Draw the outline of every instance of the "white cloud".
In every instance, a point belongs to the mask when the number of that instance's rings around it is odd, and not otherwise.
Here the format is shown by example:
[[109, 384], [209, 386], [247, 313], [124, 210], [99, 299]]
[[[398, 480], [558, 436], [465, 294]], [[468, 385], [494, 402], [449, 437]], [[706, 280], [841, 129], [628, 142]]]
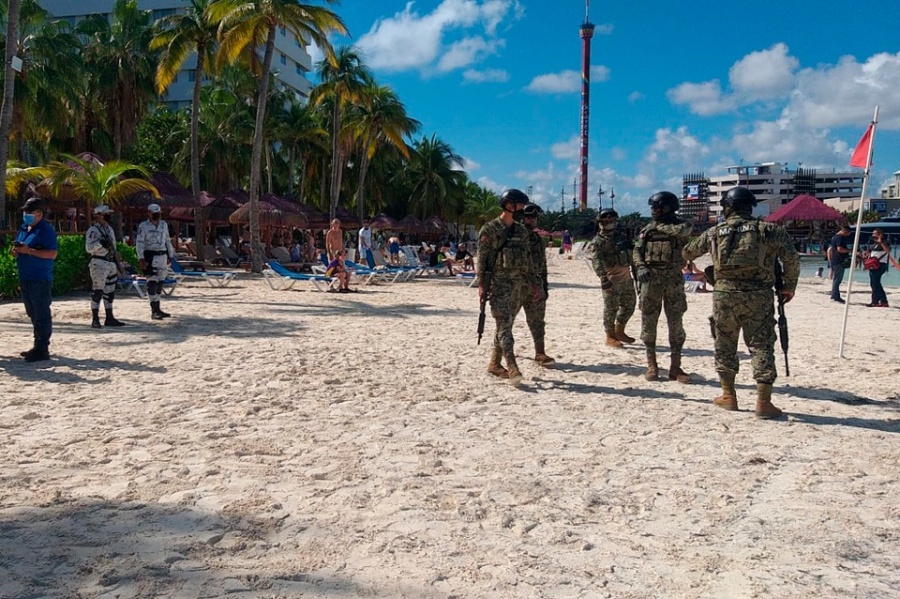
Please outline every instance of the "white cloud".
[[692, 113], [703, 116], [708, 116], [728, 112], [734, 108], [734, 102], [724, 97], [719, 80], [714, 80], [703, 83], [683, 83], [667, 92], [667, 96], [672, 103], [678, 105], [686, 104]]
[[[467, 66], [493, 53], [503, 45], [503, 40], [496, 37], [497, 29], [508, 19], [517, 19], [522, 11], [517, 0], [444, 0], [429, 14], [421, 14], [415, 11], [413, 2], [408, 2], [404, 9], [391, 17], [376, 21], [368, 32], [361, 36], [356, 45], [360, 48], [369, 66], [376, 70], [394, 71], [415, 70], [429, 71], [433, 69], [443, 72]], [[488, 39], [475, 35], [467, 35], [452, 41], [447, 39], [456, 32], [469, 30], [478, 25], [482, 25]]]
[[612, 35], [614, 28], [612, 24], [602, 24], [596, 25], [594, 31], [595, 35]]
[[500, 69], [486, 69], [482, 71], [472, 69], [468, 69], [463, 72], [463, 81], [470, 83], [474, 83], [505, 82], [509, 80], [509, 74], [507, 71]]
[[497, 182], [486, 176], [477, 178], [476, 182], [484, 188], [491, 190], [497, 193], [500, 193], [506, 189], [504, 186]]
[[668, 128], [657, 129], [654, 141], [650, 147], [646, 158], [648, 162], [653, 163], [664, 161], [668, 163], [673, 162], [679, 162], [686, 168], [696, 168], [703, 163], [703, 158], [709, 154], [709, 148], [696, 137], [689, 133], [686, 126], [682, 126], [674, 131]]
[[311, 42], [306, 49], [311, 59], [311, 64], [313, 65], [313, 69], [320, 62], [324, 59], [324, 53], [321, 49], [315, 42]]
[[628, 155], [626, 150], [618, 147], [614, 147], [611, 151], [612, 156], [614, 160], [622, 161], [626, 159]]
[[734, 64], [729, 71], [729, 81], [736, 95], [740, 97], [744, 102], [755, 100], [782, 97], [791, 91], [794, 81], [794, 73], [799, 65], [799, 61], [788, 54], [788, 48], [784, 43], [779, 43], [766, 50], [751, 53]]
[[778, 161], [783, 163], [800, 160], [808, 167], [815, 168], [846, 162], [845, 158], [850, 159], [846, 143], [838, 145], [829, 139], [829, 131], [795, 126], [787, 119], [779, 119], [775, 121], [757, 121], [749, 132], [735, 134], [731, 142], [733, 150], [738, 156], [748, 162]]
[[[565, 70], [560, 72], [540, 75], [534, 77], [527, 87], [526, 90], [536, 93], [564, 93], [577, 92], [581, 87], [581, 73], [574, 70]], [[590, 67], [591, 82], [607, 81], [611, 72], [608, 67], [599, 65]]]
[[644, 94], [635, 90], [634, 92], [630, 93], [627, 98], [628, 102], [633, 104], [643, 99], [644, 98]]
[[463, 157], [463, 168], [466, 172], [470, 172], [481, 168], [481, 164], [469, 158]]
[[580, 136], [575, 135], [567, 141], [555, 143], [551, 147], [551, 154], [555, 159], [562, 160], [574, 160], [579, 158], [580, 154]]

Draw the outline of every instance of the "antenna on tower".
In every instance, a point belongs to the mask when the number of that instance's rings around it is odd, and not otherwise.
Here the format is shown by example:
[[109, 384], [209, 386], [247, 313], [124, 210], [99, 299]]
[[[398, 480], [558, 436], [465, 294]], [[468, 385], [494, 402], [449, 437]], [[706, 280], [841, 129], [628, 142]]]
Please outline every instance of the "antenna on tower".
[[589, 0], [585, 0], [586, 11], [585, 14], [585, 22], [588, 22], [589, 20]]

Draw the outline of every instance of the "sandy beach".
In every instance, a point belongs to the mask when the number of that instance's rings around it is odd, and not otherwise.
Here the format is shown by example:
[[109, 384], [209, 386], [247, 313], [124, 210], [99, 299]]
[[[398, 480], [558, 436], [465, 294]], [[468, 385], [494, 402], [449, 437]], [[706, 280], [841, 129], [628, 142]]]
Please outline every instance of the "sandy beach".
[[[738, 383], [740, 412], [724, 412], [709, 402], [718, 393], [708, 326], [713, 294], [690, 293], [684, 368], [695, 375], [696, 385], [644, 381], [644, 351], [640, 343], [618, 350], [603, 346], [600, 282], [583, 261], [552, 258], [547, 342], [559, 368], [540, 369], [522, 315], [514, 330], [526, 385], [516, 389], [485, 373], [493, 326], [489, 319], [486, 340], [476, 347], [477, 292], [446, 276], [364, 287], [356, 295], [270, 290], [261, 277], [243, 275], [228, 288], [211, 288], [201, 281], [182, 284], [162, 305], [174, 318], [152, 323], [146, 301], [123, 295], [115, 307], [128, 328], [92, 330], [87, 293], [55, 299], [52, 362], [26, 365], [17, 354], [30, 347], [31, 328], [20, 302], [0, 305], [4, 342], [0, 357], [0, 587], [1, 598], [253, 597], [518, 598], [896, 598], [900, 589], [900, 289], [888, 289], [891, 309], [867, 308], [869, 287], [855, 284], [844, 359], [837, 357], [843, 307], [828, 301], [829, 282], [804, 278], [789, 309], [792, 376], [778, 378], [773, 402], [789, 414], [785, 420], [764, 422], [752, 416], [755, 390], [745, 348]], [[637, 313], [626, 331], [637, 337], [641, 325]]]

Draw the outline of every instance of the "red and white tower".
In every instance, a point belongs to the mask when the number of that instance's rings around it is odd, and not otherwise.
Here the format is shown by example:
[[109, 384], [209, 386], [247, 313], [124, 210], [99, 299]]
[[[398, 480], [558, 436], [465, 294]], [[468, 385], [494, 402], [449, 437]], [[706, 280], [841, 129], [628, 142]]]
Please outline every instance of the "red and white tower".
[[581, 124], [581, 136], [580, 155], [581, 159], [580, 170], [580, 211], [587, 210], [588, 194], [588, 154], [590, 107], [590, 70], [591, 40], [594, 33], [595, 25], [589, 22], [589, 0], [586, 0], [586, 8], [585, 19], [580, 28], [580, 36], [583, 42], [582, 65]]

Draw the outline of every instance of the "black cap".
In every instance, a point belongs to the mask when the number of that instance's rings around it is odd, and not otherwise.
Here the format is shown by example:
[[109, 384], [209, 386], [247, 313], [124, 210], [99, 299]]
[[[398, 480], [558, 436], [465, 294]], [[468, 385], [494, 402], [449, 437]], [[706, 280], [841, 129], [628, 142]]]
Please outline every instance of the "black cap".
[[21, 209], [23, 212], [30, 213], [35, 211], [39, 211], [43, 212], [46, 208], [46, 204], [43, 198], [39, 197], [32, 197], [26, 201]]

